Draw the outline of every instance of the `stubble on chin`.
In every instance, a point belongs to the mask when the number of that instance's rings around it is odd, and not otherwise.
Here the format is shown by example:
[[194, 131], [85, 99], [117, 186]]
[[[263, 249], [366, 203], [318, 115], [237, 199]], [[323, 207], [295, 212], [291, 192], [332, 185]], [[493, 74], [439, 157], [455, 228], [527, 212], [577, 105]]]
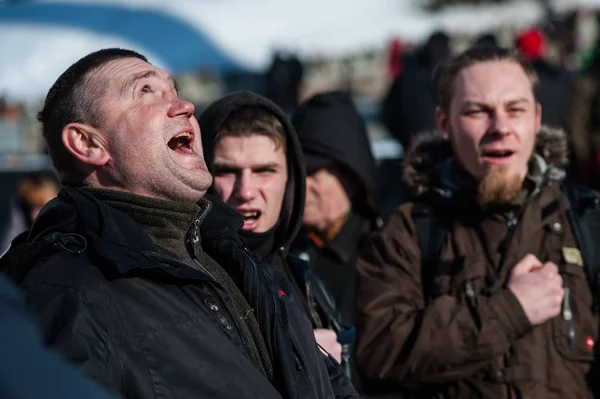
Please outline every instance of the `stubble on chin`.
[[480, 206], [485, 209], [490, 207], [509, 203], [515, 199], [520, 193], [522, 189], [522, 178], [517, 174], [511, 174], [509, 170], [505, 166], [497, 165], [493, 165], [490, 169], [486, 176], [479, 182], [477, 195], [477, 199]]

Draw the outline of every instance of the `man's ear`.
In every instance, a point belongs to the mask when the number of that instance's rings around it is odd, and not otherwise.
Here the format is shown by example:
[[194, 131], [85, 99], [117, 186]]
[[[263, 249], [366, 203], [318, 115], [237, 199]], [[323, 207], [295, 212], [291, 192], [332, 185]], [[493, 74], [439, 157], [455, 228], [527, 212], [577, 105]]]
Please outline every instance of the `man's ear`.
[[81, 162], [88, 165], [100, 166], [105, 164], [111, 159], [106, 147], [106, 142], [98, 130], [88, 125], [80, 123], [71, 123], [66, 125], [62, 132], [62, 138], [63, 144], [68, 151]]
[[449, 137], [449, 121], [447, 113], [438, 106], [435, 111], [436, 123], [437, 131], [439, 135], [446, 139]]

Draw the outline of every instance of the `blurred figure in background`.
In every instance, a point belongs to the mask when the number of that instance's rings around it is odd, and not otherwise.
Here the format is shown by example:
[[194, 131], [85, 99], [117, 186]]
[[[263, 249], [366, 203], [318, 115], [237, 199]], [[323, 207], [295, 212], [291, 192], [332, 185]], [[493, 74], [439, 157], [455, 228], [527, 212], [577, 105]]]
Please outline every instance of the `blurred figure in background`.
[[396, 79], [402, 72], [404, 67], [403, 57], [404, 49], [403, 45], [400, 39], [395, 38], [390, 41], [387, 51], [387, 60], [386, 64], [388, 76], [392, 79]]
[[368, 140], [366, 127], [350, 96], [343, 92], [329, 92], [316, 95], [299, 106], [292, 119], [305, 155], [307, 179], [303, 229], [292, 247], [293, 251], [308, 262], [316, 274], [323, 280], [334, 296], [336, 305], [346, 321], [353, 323], [355, 319], [355, 266], [359, 245], [364, 237], [375, 228], [378, 218], [375, 194], [375, 164]]
[[48, 171], [37, 171], [27, 173], [22, 177], [17, 186], [17, 191], [16, 196], [11, 205], [8, 225], [2, 235], [0, 251], [4, 251], [10, 244], [13, 238], [30, 228], [42, 207], [57, 195], [60, 189], [60, 184], [58, 178], [54, 172]]
[[430, 37], [425, 45], [419, 49], [413, 57], [408, 57], [401, 72], [390, 88], [383, 102], [380, 117], [382, 123], [389, 131], [407, 149], [413, 135], [421, 131], [435, 128], [435, 108], [437, 104], [435, 87], [436, 83], [435, 70], [437, 65], [444, 61], [450, 54], [450, 39], [444, 32], [436, 32]]
[[[379, 221], [375, 188], [375, 163], [368, 140], [366, 126], [349, 95], [344, 92], [328, 92], [314, 96], [299, 106], [292, 119], [298, 135], [306, 161], [306, 199], [304, 211], [303, 228], [292, 245], [292, 252], [308, 263], [315, 275], [322, 280], [333, 297], [332, 307], [339, 312], [344, 323], [350, 326], [354, 325], [356, 309], [355, 303], [356, 265], [359, 247], [366, 235], [375, 229]], [[344, 346], [345, 356], [350, 356], [354, 341], [353, 328], [351, 334], [347, 333], [342, 339], [338, 333], [338, 339]], [[347, 371], [352, 375], [356, 387], [360, 385], [353, 368]]]
[[600, 52], [592, 60], [589, 66], [577, 75], [573, 80], [569, 97], [568, 112], [568, 129], [573, 152], [571, 174], [574, 178], [582, 181], [597, 190], [600, 189]]
[[295, 54], [285, 54], [281, 51], [277, 51], [274, 56], [271, 64], [265, 75], [265, 96], [281, 108], [288, 114], [298, 105], [300, 86], [302, 82], [304, 71], [302, 64]]
[[546, 60], [548, 41], [546, 36], [541, 29], [533, 28], [524, 31], [517, 35], [515, 42], [515, 46], [521, 55], [530, 62], [537, 74], [539, 81], [539, 89], [538, 98], [543, 111], [542, 116], [542, 123], [549, 126], [562, 129], [566, 128], [566, 110], [570, 81], [570, 76], [566, 69], [561, 66], [552, 64]]
[[484, 33], [475, 39], [474, 44], [473, 42], [473, 47], [496, 47], [498, 46], [498, 42], [494, 33]]

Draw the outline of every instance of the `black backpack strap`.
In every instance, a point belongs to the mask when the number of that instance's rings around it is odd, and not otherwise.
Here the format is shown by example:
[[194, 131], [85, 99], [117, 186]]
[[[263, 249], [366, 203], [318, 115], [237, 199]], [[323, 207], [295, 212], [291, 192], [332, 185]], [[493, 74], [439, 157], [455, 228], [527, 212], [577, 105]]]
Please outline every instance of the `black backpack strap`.
[[449, 219], [441, 212], [435, 212], [432, 206], [425, 203], [418, 202], [413, 204], [412, 213], [412, 217], [416, 232], [419, 247], [421, 255], [421, 275], [426, 301], [429, 304], [434, 298], [433, 281], [435, 277], [441, 274], [439, 259], [444, 241], [445, 237], [449, 230]]
[[600, 199], [592, 190], [585, 186], [568, 182], [562, 183], [562, 190], [569, 200], [570, 204], [569, 216], [574, 235], [581, 253], [587, 278], [596, 303], [598, 302], [600, 290], [600, 249], [596, 241], [600, 235]]

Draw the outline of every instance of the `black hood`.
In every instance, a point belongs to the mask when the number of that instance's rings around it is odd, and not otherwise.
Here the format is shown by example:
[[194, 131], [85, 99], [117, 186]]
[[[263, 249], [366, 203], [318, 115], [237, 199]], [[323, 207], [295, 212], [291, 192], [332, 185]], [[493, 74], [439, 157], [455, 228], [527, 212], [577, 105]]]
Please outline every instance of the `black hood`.
[[352, 173], [361, 186], [362, 191], [358, 194], [353, 202], [353, 212], [367, 218], [373, 223], [377, 218], [377, 201], [375, 193], [375, 162], [369, 143], [366, 125], [356, 108], [350, 96], [343, 92], [331, 92], [316, 95], [298, 107], [291, 120], [298, 134], [302, 148], [307, 157], [313, 155], [332, 160]]
[[[213, 169], [215, 137], [230, 114], [242, 107], [249, 106], [259, 106], [263, 107], [277, 118], [283, 126], [286, 132], [287, 150], [286, 154], [289, 173], [283, 207], [287, 214], [275, 237], [274, 250], [281, 248], [287, 250], [301, 228], [304, 208], [305, 192], [305, 170], [302, 152], [295, 130], [283, 111], [271, 101], [255, 93], [243, 91], [230, 94], [211, 104], [202, 114], [199, 119], [201, 132], [204, 156], [209, 169], [212, 173]], [[210, 189], [214, 194], [214, 186]]]

